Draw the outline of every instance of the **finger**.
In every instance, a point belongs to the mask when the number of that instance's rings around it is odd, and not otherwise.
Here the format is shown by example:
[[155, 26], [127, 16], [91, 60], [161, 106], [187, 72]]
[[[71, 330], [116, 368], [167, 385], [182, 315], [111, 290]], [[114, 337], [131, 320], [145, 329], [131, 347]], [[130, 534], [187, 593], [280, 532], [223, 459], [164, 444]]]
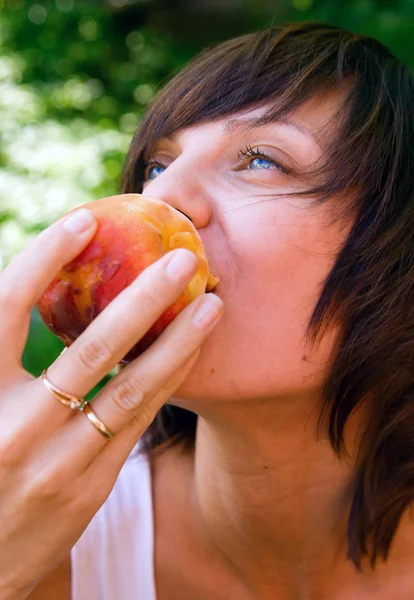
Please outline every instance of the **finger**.
[[[172, 305], [195, 273], [198, 265], [197, 257], [188, 250], [181, 249], [170, 252], [144, 270], [133, 283], [122, 291], [96, 318], [68, 349], [48, 370], [48, 379], [59, 388], [77, 396], [84, 396], [109, 372], [113, 369], [128, 352], [145, 334], [167, 308]], [[180, 271], [172, 276], [173, 259], [177, 259]]]
[[[57, 436], [42, 448], [41, 452], [36, 457], [36, 463], [40, 465], [38, 469], [47, 469], [47, 473], [42, 472], [42, 479], [46, 480], [57, 476], [63, 480], [78, 478], [80, 473], [85, 474], [85, 485], [80, 486], [84, 493], [90, 486], [90, 479], [86, 472], [96, 459], [99, 459], [99, 465], [96, 469], [103, 477], [98, 476], [100, 492], [104, 482], [111, 486], [128, 455], [143, 433], [142, 424], [138, 419], [132, 419], [106, 447], [105, 440], [98, 435], [91, 434], [90, 425], [82, 415], [78, 415], [79, 423], [75, 425], [75, 419], [64, 426]], [[158, 411], [172, 396], [182, 384], [195, 364], [199, 354], [198, 349], [179, 369], [167, 383], [161, 388], [153, 399], [154, 417]], [[106, 473], [102, 470], [107, 459], [115, 454], [110, 468]], [[86, 459], [85, 452], [85, 443], [89, 435], [90, 443]], [[106, 453], [105, 447], [110, 450]]]
[[[63, 429], [60, 439], [63, 446], [62, 435], [68, 443], [71, 439], [71, 460], [78, 461], [78, 469], [86, 468], [106, 444], [111, 444], [118, 434], [133, 420], [137, 431], [144, 432], [154, 418], [160, 407], [160, 402], [165, 396], [165, 388], [181, 367], [202, 344], [219, 320], [223, 305], [221, 300], [212, 293], [198, 299], [181, 312], [149, 349], [110, 381], [96, 397], [91, 406], [96, 415], [115, 436], [111, 441], [102, 436], [82, 413], [77, 414]], [[211, 320], [197, 325], [197, 315], [202, 305], [211, 307]]]
[[[144, 433], [143, 424], [140, 418], [133, 418], [114, 438], [111, 443], [105, 444], [99, 454], [89, 465], [82, 477], [86, 485], [90, 485], [94, 488], [98, 488], [103, 479], [110, 476], [114, 481], [126, 460]], [[176, 393], [185, 381], [197, 360], [199, 356], [200, 350], [197, 350], [183, 366], [155, 396], [151, 405], [154, 411], [154, 418], [163, 405]]]
[[[51, 384], [62, 390], [75, 396], [84, 397], [114, 367], [146, 332], [157, 319], [176, 299], [197, 269], [198, 261], [193, 253], [183, 249], [171, 252], [145, 269], [131, 285], [120, 293], [88, 327], [85, 331], [48, 369], [47, 377]], [[39, 399], [28, 409], [44, 420], [46, 432], [55, 429], [64, 422], [74, 416], [71, 410], [59, 403], [46, 388], [40, 377], [32, 383], [32, 396]], [[172, 280], [168, 276], [173, 257], [177, 255], [181, 266], [180, 274]]]
[[6, 335], [6, 340], [3, 336], [1, 344], [9, 353], [14, 340], [9, 338], [10, 327], [17, 324], [29, 314], [41, 295], [62, 267], [76, 257], [87, 246], [96, 230], [97, 222], [92, 212], [86, 209], [77, 210], [69, 217], [64, 218], [43, 231], [19, 254], [8, 265], [0, 274], [0, 329], [2, 336]]
[[[132, 418], [142, 419], [144, 430], [149, 424], [149, 420], [154, 413], [152, 406], [153, 399], [161, 388], [170, 380], [185, 361], [200, 347], [216, 323], [222, 311], [222, 301], [212, 293], [196, 300], [174, 320], [160, 338], [139, 358], [128, 366], [122, 373], [111, 380], [97, 396], [93, 403], [93, 408], [103, 422], [115, 433], [121, 431]], [[211, 320], [201, 328], [197, 323], [197, 314], [202, 307], [211, 309]]]

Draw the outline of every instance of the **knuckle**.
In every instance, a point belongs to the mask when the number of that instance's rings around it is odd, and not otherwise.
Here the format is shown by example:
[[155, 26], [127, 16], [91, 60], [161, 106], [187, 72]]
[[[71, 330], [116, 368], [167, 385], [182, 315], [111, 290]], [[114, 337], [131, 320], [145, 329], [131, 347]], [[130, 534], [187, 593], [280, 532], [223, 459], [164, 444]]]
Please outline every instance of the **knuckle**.
[[62, 497], [62, 490], [64, 489], [64, 485], [60, 478], [46, 469], [38, 470], [34, 476], [32, 475], [30, 479], [30, 490], [29, 495], [32, 500], [37, 500], [41, 502], [53, 500]]
[[0, 313], [7, 310], [9, 314], [9, 312], [11, 307], [16, 305], [16, 290], [12, 291], [11, 287], [7, 285], [0, 285]]
[[0, 443], [0, 463], [2, 468], [13, 468], [18, 466], [21, 462], [21, 450], [20, 445], [18, 441], [15, 437], [10, 437], [5, 435], [1, 436]]
[[127, 377], [117, 378], [113, 382], [113, 387], [111, 393], [113, 403], [122, 411], [128, 413], [136, 410], [139, 405], [148, 394], [148, 392], [140, 381], [130, 375]]
[[112, 356], [112, 350], [103, 339], [95, 338], [89, 340], [85, 340], [80, 347], [77, 354], [78, 360], [83, 368], [93, 373], [109, 364]]
[[152, 307], [159, 307], [164, 296], [164, 294], [157, 293], [156, 292], [153, 284], [148, 283], [148, 287], [136, 287], [133, 291], [134, 300], [139, 301], [140, 305], [144, 305]]

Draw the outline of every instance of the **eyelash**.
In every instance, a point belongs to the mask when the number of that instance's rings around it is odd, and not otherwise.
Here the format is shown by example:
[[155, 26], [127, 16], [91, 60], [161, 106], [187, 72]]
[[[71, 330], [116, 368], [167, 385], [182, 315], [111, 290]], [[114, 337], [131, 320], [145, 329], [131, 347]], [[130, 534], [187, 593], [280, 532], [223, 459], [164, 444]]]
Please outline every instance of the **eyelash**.
[[[261, 152], [259, 148], [253, 149], [250, 145], [246, 145], [245, 149], [239, 150], [238, 155], [239, 159], [258, 158], [262, 158], [269, 161], [274, 163], [281, 172], [285, 174], [289, 174], [288, 170], [282, 166], [279, 162], [262, 152]], [[147, 173], [148, 169], [154, 166], [166, 167], [154, 159], [150, 159], [145, 161], [144, 162], [144, 172]], [[147, 176], [144, 178], [147, 179]]]

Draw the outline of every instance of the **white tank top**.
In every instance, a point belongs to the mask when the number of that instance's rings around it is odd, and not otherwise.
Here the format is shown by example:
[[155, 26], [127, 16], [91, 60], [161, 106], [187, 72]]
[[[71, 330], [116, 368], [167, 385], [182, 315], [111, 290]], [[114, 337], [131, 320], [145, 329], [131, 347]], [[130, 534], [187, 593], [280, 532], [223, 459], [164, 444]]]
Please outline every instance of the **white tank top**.
[[71, 600], [156, 600], [153, 552], [154, 548], [153, 513], [150, 464], [146, 455], [135, 449], [124, 464], [113, 489], [107, 500], [96, 514], [71, 552], [72, 586]]

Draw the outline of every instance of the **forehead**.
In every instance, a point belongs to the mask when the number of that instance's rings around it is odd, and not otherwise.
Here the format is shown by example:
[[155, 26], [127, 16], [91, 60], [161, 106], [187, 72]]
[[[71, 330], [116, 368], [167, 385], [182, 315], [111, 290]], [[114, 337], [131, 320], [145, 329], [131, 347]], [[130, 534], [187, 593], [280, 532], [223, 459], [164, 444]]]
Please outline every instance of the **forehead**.
[[[319, 147], [319, 151], [323, 152], [324, 146], [331, 141], [337, 129], [339, 122], [339, 111], [342, 107], [346, 96], [344, 92], [332, 91], [320, 96], [311, 98], [281, 120], [274, 121], [274, 123], [287, 125], [291, 129], [287, 128], [283, 131], [295, 133], [300, 132], [305, 135], [297, 138], [311, 140]], [[277, 102], [270, 102], [232, 113], [223, 117], [184, 128], [173, 133], [163, 140], [177, 141], [178, 137], [185, 136], [192, 131], [203, 130], [212, 128], [225, 135], [245, 134], [265, 126], [256, 122], [277, 106]]]
[[[304, 133], [312, 136], [322, 147], [327, 139], [331, 139], [338, 127], [340, 117], [339, 113], [344, 103], [346, 96], [346, 92], [332, 91], [322, 96], [313, 97], [287, 115], [287, 117], [282, 121], [289, 125], [293, 125]], [[244, 110], [229, 116], [222, 120], [226, 128], [230, 133], [239, 129], [240, 124], [244, 130], [243, 123], [247, 125], [246, 130], [248, 130], [249, 124], [265, 116], [274, 106], [274, 104], [268, 103], [258, 107], [254, 107], [248, 110]]]

